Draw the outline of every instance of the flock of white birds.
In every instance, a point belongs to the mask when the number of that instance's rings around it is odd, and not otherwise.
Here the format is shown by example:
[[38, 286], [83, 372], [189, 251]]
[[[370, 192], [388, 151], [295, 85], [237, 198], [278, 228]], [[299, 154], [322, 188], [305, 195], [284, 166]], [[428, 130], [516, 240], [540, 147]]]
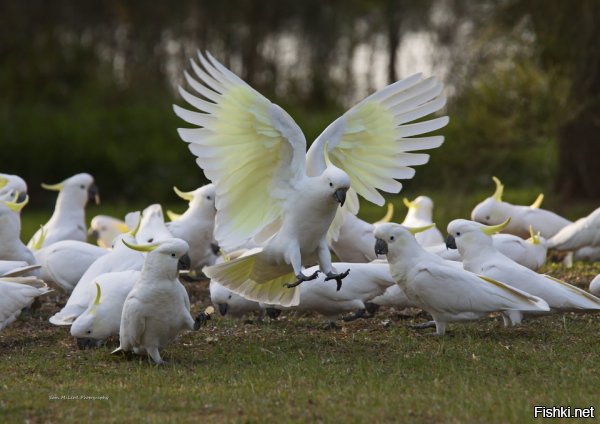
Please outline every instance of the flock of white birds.
[[[117, 350], [149, 356], [155, 363], [163, 363], [160, 352], [184, 330], [196, 330], [209, 318], [211, 310], [191, 316], [189, 297], [179, 277], [209, 277], [211, 301], [222, 316], [240, 319], [250, 313], [275, 317], [283, 310], [318, 312], [332, 325], [342, 316], [348, 320], [374, 315], [379, 307], [419, 308], [430, 314], [436, 335], [443, 335], [449, 322], [475, 320], [500, 312], [506, 326], [521, 325], [524, 318], [563, 312], [592, 312], [600, 309], [600, 276], [591, 281], [590, 292], [536, 271], [545, 264], [548, 249], [568, 252], [567, 259], [600, 260], [600, 208], [575, 223], [541, 207], [542, 195], [530, 206], [513, 205], [502, 200], [503, 185], [495, 176], [496, 192], [473, 209], [471, 220], [457, 219], [449, 223], [445, 239], [432, 221], [434, 203], [426, 195], [404, 202], [409, 211], [401, 224], [391, 223], [393, 212], [391, 204], [382, 220], [373, 224], [358, 219], [359, 197], [383, 207], [385, 201], [380, 192], [398, 193], [402, 186], [397, 180], [413, 178], [415, 166], [425, 164], [430, 156], [418, 152], [441, 146], [444, 137], [426, 134], [446, 126], [448, 117], [425, 118], [446, 106], [442, 82], [417, 74], [390, 85], [361, 101], [336, 120], [313, 142], [307, 153], [304, 135], [292, 118], [208, 54], [191, 61], [194, 76], [184, 74], [195, 95], [180, 87], [181, 96], [194, 110], [173, 106], [176, 114], [194, 127], [178, 130], [211, 183], [191, 192], [174, 191], [190, 205], [183, 215], [167, 212], [171, 222], [165, 222], [161, 205], [155, 204], [120, 218], [95, 216], [88, 232], [85, 222], [86, 202], [99, 199], [93, 176], [83, 173], [44, 188], [59, 192], [54, 213], [25, 246], [21, 239], [20, 213], [28, 201], [26, 181], [15, 175], [0, 174], [0, 331], [36, 299], [54, 289], [70, 294], [65, 306], [49, 318], [52, 325], [69, 326], [80, 347], [95, 347], [111, 336], [120, 336]], [[97, 241], [97, 246], [86, 242], [88, 235]], [[339, 261], [332, 263], [332, 251]]]

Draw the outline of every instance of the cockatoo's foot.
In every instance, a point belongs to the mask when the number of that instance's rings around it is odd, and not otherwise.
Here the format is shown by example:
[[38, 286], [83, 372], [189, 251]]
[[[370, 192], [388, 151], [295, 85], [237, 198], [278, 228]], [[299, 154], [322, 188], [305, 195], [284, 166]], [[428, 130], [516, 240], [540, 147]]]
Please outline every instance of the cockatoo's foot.
[[429, 321], [424, 323], [411, 325], [408, 327], [412, 328], [410, 329], [421, 330], [429, 328], [435, 328], [436, 326], [435, 321]]
[[278, 318], [280, 315], [282, 311], [279, 309], [271, 307], [267, 307], [265, 310], [266, 314], [269, 318], [274, 320]]
[[327, 278], [326, 276], [325, 281], [334, 280], [337, 282], [337, 287], [336, 291], [340, 290], [342, 286], [342, 280], [349, 274], [350, 270], [351, 269], [347, 269], [344, 273], [336, 274], [332, 272], [327, 273]]
[[205, 312], [201, 312], [196, 316], [194, 324], [194, 330], [197, 330], [202, 326], [207, 324], [207, 321], [211, 319], [211, 315]]
[[297, 278], [296, 282], [292, 283], [286, 285], [287, 288], [293, 288], [299, 285], [303, 282], [306, 281], [310, 281], [316, 279], [318, 276], [319, 272], [317, 269], [312, 275], [308, 276], [306, 276], [300, 272], [296, 277]]

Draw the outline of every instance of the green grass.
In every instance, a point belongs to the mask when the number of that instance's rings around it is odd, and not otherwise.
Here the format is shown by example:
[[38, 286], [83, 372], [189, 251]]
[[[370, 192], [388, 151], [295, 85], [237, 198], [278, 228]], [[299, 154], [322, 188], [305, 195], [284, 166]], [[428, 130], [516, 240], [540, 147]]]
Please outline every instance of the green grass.
[[[68, 422], [79, 421], [118, 422], [332, 422], [532, 422], [534, 405], [599, 406], [600, 315], [565, 314], [532, 320], [517, 329], [504, 329], [499, 317], [468, 324], [451, 324], [449, 337], [435, 338], [409, 328], [408, 324], [425, 320], [424, 315], [404, 316], [393, 310], [383, 311], [373, 319], [344, 323], [339, 330], [323, 330], [321, 318], [286, 316], [276, 322], [246, 323], [215, 318], [202, 330], [185, 334], [162, 353], [169, 365], [154, 367], [145, 358], [110, 355], [119, 342], [115, 337], [96, 350], [79, 351], [66, 328], [53, 327], [47, 320], [66, 300], [66, 295], [47, 295], [40, 308], [24, 316], [0, 333], [0, 422]], [[579, 264], [571, 270], [550, 264], [545, 271], [585, 288], [600, 266]], [[468, 202], [452, 202], [452, 195], [434, 194], [441, 221], [465, 214], [472, 208]], [[187, 283], [194, 313], [203, 310], [209, 303], [207, 282]], [[109, 400], [51, 400], [50, 396], [106, 396]], [[24, 228], [31, 231], [37, 226], [29, 222], [43, 215], [25, 212]], [[377, 219], [383, 210], [364, 208], [363, 213]]]

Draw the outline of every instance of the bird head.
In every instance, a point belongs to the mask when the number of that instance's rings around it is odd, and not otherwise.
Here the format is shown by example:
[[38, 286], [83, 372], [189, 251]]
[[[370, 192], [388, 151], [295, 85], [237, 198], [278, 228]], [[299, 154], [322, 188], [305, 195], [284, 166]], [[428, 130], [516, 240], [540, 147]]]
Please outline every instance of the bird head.
[[144, 268], [147, 269], [151, 268], [153, 272], [163, 274], [170, 278], [174, 278], [179, 270], [190, 270], [191, 260], [188, 254], [189, 248], [188, 243], [183, 240], [176, 238], [169, 238], [158, 242], [150, 244], [139, 245], [131, 244], [124, 240], [121, 242], [131, 249], [141, 252], [147, 252]]
[[477, 222], [461, 219], [454, 220], [449, 223], [447, 229], [449, 235], [446, 240], [446, 247], [452, 249], [458, 249], [461, 253], [470, 248], [477, 248], [492, 245], [492, 235], [501, 231], [510, 223], [510, 217], [500, 224], [492, 226], [487, 226]]
[[403, 202], [408, 209], [408, 213], [416, 217], [419, 217], [426, 220], [431, 221], [433, 210], [433, 202], [430, 197], [424, 196], [419, 196], [411, 202], [406, 198], [403, 199]]
[[88, 201], [93, 199], [98, 205], [100, 201], [98, 188], [95, 184], [92, 175], [85, 173], [79, 173], [57, 184], [48, 184], [42, 183], [42, 187], [47, 190], [53, 191], [57, 191], [71, 202], [82, 207], [86, 205]]
[[508, 204], [503, 201], [502, 198], [504, 187], [500, 180], [496, 177], [491, 177], [496, 185], [496, 189], [494, 193], [476, 206], [471, 213], [471, 220], [488, 225], [496, 225], [501, 223], [509, 217]]
[[411, 228], [394, 223], [375, 224], [374, 235], [376, 239], [375, 248], [376, 255], [380, 255], [385, 254], [391, 260], [402, 255], [409, 250], [415, 249], [418, 244], [415, 239], [414, 235], [418, 233], [432, 228], [435, 224], [431, 224], [423, 227]]

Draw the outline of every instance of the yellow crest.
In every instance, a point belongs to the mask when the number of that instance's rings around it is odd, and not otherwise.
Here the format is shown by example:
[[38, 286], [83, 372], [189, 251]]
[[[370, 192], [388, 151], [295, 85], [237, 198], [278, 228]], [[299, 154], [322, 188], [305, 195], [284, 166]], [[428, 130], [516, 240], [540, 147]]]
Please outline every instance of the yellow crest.
[[497, 225], [491, 226], [484, 226], [480, 228], [481, 232], [482, 232], [487, 235], [490, 236], [501, 231], [510, 223], [512, 217], [508, 217], [503, 223]]

